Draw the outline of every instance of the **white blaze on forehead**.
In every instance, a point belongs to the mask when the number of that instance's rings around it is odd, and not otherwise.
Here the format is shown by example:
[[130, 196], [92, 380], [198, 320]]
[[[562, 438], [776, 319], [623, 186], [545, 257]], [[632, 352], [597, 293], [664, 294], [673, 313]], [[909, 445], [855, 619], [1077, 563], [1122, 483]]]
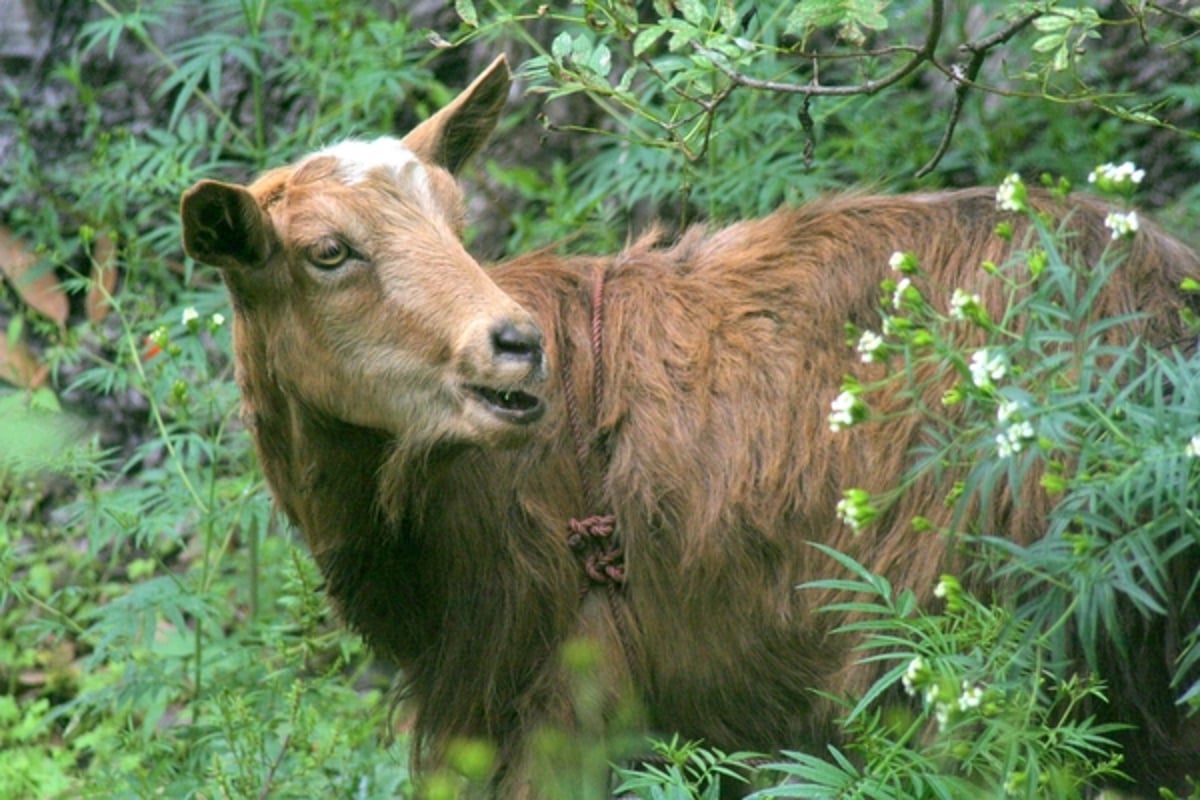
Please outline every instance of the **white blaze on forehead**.
[[357, 140], [347, 140], [314, 153], [310, 158], [331, 157], [338, 161], [337, 172], [342, 179], [351, 184], [362, 182], [371, 173], [380, 168], [389, 171], [401, 185], [406, 187], [423, 200], [429, 198], [428, 176], [420, 159], [398, 139], [391, 137], [382, 137], [371, 141]]

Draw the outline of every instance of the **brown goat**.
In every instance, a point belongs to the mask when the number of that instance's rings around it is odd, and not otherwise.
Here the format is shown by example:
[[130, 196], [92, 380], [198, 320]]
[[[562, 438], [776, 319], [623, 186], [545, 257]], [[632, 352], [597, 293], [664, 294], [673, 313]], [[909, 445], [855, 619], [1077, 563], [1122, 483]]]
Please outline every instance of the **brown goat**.
[[[403, 139], [344, 143], [264, 175], [247, 187], [202, 180], [182, 198], [184, 243], [192, 258], [220, 267], [233, 300], [237, 367], [246, 418], [276, 500], [307, 539], [340, 615], [378, 651], [401, 665], [415, 709], [416, 750], [429, 766], [459, 737], [482, 737], [498, 744], [497, 797], [536, 797], [530, 739], [541, 726], [576, 724], [572, 688], [559, 654], [564, 642], [578, 638], [598, 643], [610, 696], [634, 691], [647, 728], [738, 749], [822, 748], [837, 739], [835, 706], [821, 695], [860, 689], [875, 673], [857, 664], [853, 637], [832, 632], [844, 618], [814, 610], [837, 596], [796, 587], [838, 571], [810, 542], [830, 544], [924, 598], [957, 557], [940, 536], [915, 534], [907, 520], [939, 510], [946, 489], [927, 481], [914, 487], [893, 516], [854, 536], [834, 512], [845, 487], [883, 490], [903, 475], [923, 424], [914, 415], [850, 436], [831, 432], [827, 420], [844, 375], [867, 370], [844, 340], [847, 321], [878, 329], [879, 286], [893, 251], [911, 251], [939, 283], [986, 292], [979, 264], [1004, 261], [1011, 247], [992, 233], [1001, 219], [992, 190], [826, 200], [711, 232], [693, 228], [671, 247], [646, 238], [614, 257], [572, 258], [537, 252], [484, 270], [461, 245], [462, 196], [452, 176], [492, 131], [509, 89], [508, 66], [499, 58], [469, 89]], [[1120, 329], [1162, 348], [1193, 335], [1180, 320], [1183, 278], [1200, 279], [1200, 258], [1155, 227], [1144, 224], [1100, 299], [1098, 314], [1149, 313]], [[1159, 718], [1127, 738], [1127, 771], [1144, 784], [1181, 786], [1186, 768], [1200, 761], [1198, 728], [1174, 706], [1164, 674], [1155, 673], [1139, 687], [1113, 686], [1115, 716], [1142, 727], [1121, 693], [1150, 695]], [[567, 534], [574, 518], [612, 513], [624, 556], [591, 564], [616, 569], [620, 588], [592, 591]], [[1080, 200], [1071, 207], [1075, 249], [1094, 259], [1109, 242], [1100, 204]], [[1022, 542], [1037, 538], [1042, 510], [1032, 501], [997, 510], [994, 522]]]

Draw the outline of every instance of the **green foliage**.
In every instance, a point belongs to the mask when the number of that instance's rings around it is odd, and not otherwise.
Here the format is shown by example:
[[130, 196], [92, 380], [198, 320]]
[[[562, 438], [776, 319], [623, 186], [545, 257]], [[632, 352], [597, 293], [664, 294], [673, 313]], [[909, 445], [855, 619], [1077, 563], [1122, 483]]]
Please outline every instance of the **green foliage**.
[[[882, 285], [882, 332], [850, 331], [865, 360], [891, 363], [888, 376], [870, 384], [848, 383], [859, 413], [851, 420], [840, 402], [832, 417], [844, 428], [884, 418], [869, 411], [875, 399], [898, 415], [917, 414], [931, 422], [928, 439], [906, 481], [883, 496], [850, 488], [840, 510], [848, 525], [867, 527], [923, 475], [965, 474], [946, 500], [956, 511], [952, 528], [923, 534], [952, 536], [974, 545], [976, 571], [1014, 590], [1006, 603], [982, 605], [949, 576], [937, 587], [947, 606], [942, 616], [921, 615], [912, 599], [843, 556], [829, 553], [857, 577], [854, 581], [822, 581], [815, 585], [880, 597], [879, 601], [836, 606], [867, 618], [845, 628], [867, 634], [863, 648], [870, 660], [901, 661], [852, 707], [844, 720], [855, 749], [869, 754], [863, 768], [834, 750], [832, 762], [807, 753], [786, 769], [804, 786], [775, 796], [822, 796], [821, 792], [855, 786], [869, 797], [963, 796], [962, 778], [1009, 796], [1076, 797], [1097, 777], [1118, 774], [1119, 758], [1105, 737], [1114, 730], [1068, 714], [1104, 691], [1064, 668], [1077, 641], [1092, 665], [1107, 641], [1135, 672], [1140, 655], [1127, 637], [1128, 618], [1166, 617], [1193, 598], [1197, 585], [1172, 586], [1173, 562], [1194, 552], [1197, 529], [1197, 374], [1196, 355], [1109, 343], [1110, 330], [1128, 319], [1095, 316], [1096, 297], [1120, 259], [1114, 250], [1092, 265], [1063, 257], [1064, 233], [1052, 230], [1029, 208], [1023, 184], [1009, 177], [998, 193], [998, 203], [1031, 216], [1033, 235], [1006, 264], [980, 264], [985, 279], [999, 282], [1008, 301], [998, 319], [959, 287], [931, 286], [912, 255], [892, 259], [898, 276]], [[1030, 490], [1052, 497], [1044, 536], [1021, 546], [1003, 531], [991, 530], [977, 512], [1005, 496], [1031, 503]], [[879, 697], [899, 680], [910, 694], [922, 695], [925, 714], [898, 729]], [[1194, 698], [1197, 652], [1194, 642], [1178, 664], [1175, 680], [1186, 700]], [[956, 415], [924, 405], [929, 386], [950, 384], [942, 403]], [[932, 708], [940, 735], [915, 747], [909, 737], [925, 728]], [[949, 783], [939, 787], [934, 780], [949, 766]], [[1109, 188], [1127, 189], [1129, 181], [1109, 181]], [[1122, 230], [1119, 214], [1112, 217], [1114, 232]], [[964, 345], [970, 331], [984, 339]], [[996, 235], [1012, 236], [1006, 225]]]
[[[551, 123], [552, 130], [606, 135], [597, 156], [573, 166], [577, 181], [605, 198], [620, 216], [646, 201], [685, 220], [693, 216], [724, 219], [764, 213], [775, 206], [846, 184], [911, 188], [920, 175], [937, 184], [975, 184], [1012, 170], [1037, 173], [1050, 167], [1079, 175], [1099, 161], [1132, 155], [1143, 164], [1155, 159], [1108, 148], [1128, 148], [1134, 132], [1116, 127], [1116, 120], [1175, 130], [1182, 137], [1195, 136], [1191, 107], [1181, 96], [1192, 61], [1187, 54], [1200, 19], [1153, 6], [1124, 5], [1120, 15], [1093, 4], [1015, 2], [988, 6], [895, 0], [825, 0], [795, 4], [669, 2], [653, 2], [653, 13], [627, 0], [590, 0], [528, 12], [518, 4], [494, 1], [457, 4], [475, 37], [516, 36], [534, 52], [520, 74], [555, 105], [574, 95], [586, 95], [598, 115], [581, 114], [579, 104], [572, 106], [571, 121]], [[1106, 61], [1112, 51], [1127, 53], [1126, 59], [1178, 59], [1174, 81], [1164, 86], [1137, 85]], [[1196, 154], [1189, 150], [1174, 155], [1196, 171]], [[1074, 144], [1092, 140], [1099, 153]]]
[[798, 5], [787, 18], [784, 31], [806, 39], [819, 29], [835, 29], [839, 39], [858, 45], [865, 43], [866, 36], [864, 29], [878, 32], [886, 30], [889, 26], [886, 16], [882, 13], [890, 4], [884, 0], [817, 0], [813, 2]]
[[[0, 118], [7, 140], [0, 213], [69, 295], [76, 313], [60, 328], [4, 292], [9, 339], [35, 342], [56, 376], [52, 387], [0, 398], [0, 797], [393, 797], [411, 794], [403, 740], [386, 746], [388, 673], [329, 617], [312, 561], [275, 518], [237, 411], [223, 288], [178, 252], [177, 197], [199, 177], [237, 180], [345, 135], [379, 136], [430, 112], [452, 95], [432, 74], [440, 49], [526, 52], [518, 74], [530, 97], [517, 103], [501, 137], [516, 136], [535, 101], [566, 112], [547, 116], [544, 150], [514, 166], [498, 155], [473, 179], [512, 202], [501, 231], [513, 253], [561, 241], [576, 249], [613, 249], [647, 215], [673, 222], [754, 215], [835, 187], [969, 184], [1014, 171], [1083, 174], [1096, 162], [1133, 156], [1162, 175], [1179, 202], [1166, 213], [1191, 225], [1200, 196], [1193, 110], [1200, 96], [1176, 58], [1194, 67], [1196, 13], [1128, 3], [1121, 17], [1094, 3], [1007, 3], [979, 16], [979, 4], [948, 4], [930, 54], [914, 62], [933, 34], [931, 3], [912, 0], [824, 0], [800, 3], [593, 0], [531, 8], [508, 0], [455, 0], [461, 30], [421, 31], [396, 3], [349, 4], [323, 0], [220, 0], [183, 9], [178, 3], [99, 0], [75, 50], [55, 55], [48, 75], [59, 102], [7, 83]], [[794, 755], [770, 773], [793, 782], [758, 796], [975, 797], [980, 786], [1021, 796], [1075, 796], [1083, 783], [1114, 768], [1104, 728], [1066, 713], [1106, 690], [1056, 672], [1065, 620], [1091, 641], [1121, 633], [1112, 612], [1118, 601], [1153, 616], [1170, 602], [1163, 572], [1182, 546], [1172, 522], [1195, 519], [1195, 460], [1187, 450], [1198, 392], [1191, 358], [1084, 347], [1078, 385], [1056, 381], [1066, 343], [1093, 343], [1113, 321], [1075, 325], [1108, 261], [1088, 274], [1059, 258], [1054, 230], [1040, 230], [1030, 261], [997, 266], [994, 278], [1013, 288], [1004, 318], [949, 319], [906, 291], [908, 328], [882, 344], [906, 363], [932, 363], [961, 377], [959, 422], [920, 456], [919, 469], [972, 465], [958, 494], [964, 505], [1037, 471], [1058, 500], [1046, 539], [1021, 547], [961, 523], [1018, 592], [1011, 607], [950, 593], [940, 614], [831, 551], [831, 575], [863, 598], [848, 633], [865, 637], [863, 655], [886, 669], [864, 697], [845, 698], [846, 749]], [[656, 760], [618, 772], [625, 789], [645, 798], [713, 798], [720, 780], [740, 780], [757, 761], [674, 740], [658, 744]], [[591, 729], [576, 742], [549, 735], [541, 744], [586, 766], [560, 784], [586, 797], [604, 794], [604, 759], [623, 749]], [[985, 392], [970, 383], [971, 354], [955, 347], [952, 328], [989, 325], [1010, 378]], [[464, 741], [426, 788], [430, 797], [460, 797], [489, 767], [490, 744]], [[893, 500], [848, 489], [847, 515], [866, 526]], [[849, 423], [862, 422], [873, 391], [912, 391], [902, 385], [850, 386]], [[1023, 428], [997, 452], [998, 408], [1021, 403]], [[1186, 684], [1200, 657], [1194, 646], [1179, 665], [1180, 693], [1196, 704], [1200, 687]], [[986, 55], [962, 100], [951, 77], [970, 67], [971, 45]], [[1156, 84], [1103, 58], [1110, 50], [1118, 62], [1164, 64]], [[77, 309], [92, 292], [107, 300], [108, 312], [83, 321]], [[113, 290], [98, 278], [110, 262], [125, 280]], [[1012, 335], [1013, 319], [1036, 321]]]
[[726, 754], [718, 750], [702, 747], [700, 742], [683, 742], [677, 736], [668, 741], [654, 743], [652, 755], [640, 769], [616, 769], [620, 781], [616, 794], [630, 793], [645, 800], [720, 800], [722, 784], [736, 786], [747, 781], [747, 765], [761, 759], [760, 755], [752, 753], [740, 753]]
[[[826, 611], [848, 612], [857, 620], [842, 627], [839, 633], [860, 635], [863, 660], [891, 666], [861, 698], [846, 699], [843, 726], [850, 744], [842, 751], [831, 746], [827, 757], [809, 753], [788, 753], [789, 760], [770, 767], [791, 778], [790, 783], [755, 794], [755, 798], [853, 796], [875, 798], [1006, 796], [1036, 798], [1082, 798], [1096, 780], [1120, 775], [1109, 734], [1118, 729], [1077, 713], [1089, 702], [1103, 702], [1102, 686], [1054, 671], [1055, 653], [1049, 633], [1031, 627], [1005, 607], [981, 603], [965, 591], [953, 576], [943, 576], [937, 591], [946, 604], [941, 614], [921, 610], [911, 589], [898, 590], [841, 553], [817, 545], [852, 577], [817, 581], [803, 588], [840, 590], [857, 599], [829, 606]], [[895, 691], [898, 686], [920, 704], [902, 702]]]
[[[9, 223], [62, 278], [60, 291], [76, 297], [104, 296], [107, 311], [57, 330], [32, 314], [13, 317], [40, 337], [59, 390], [7, 395], [0, 440], [6, 442], [0, 476], [0, 686], [0, 795], [7, 797], [394, 797], [409, 791], [404, 745], [386, 746], [388, 674], [329, 616], [311, 559], [274, 518], [249, 442], [237, 420], [225, 292], [209, 275], [179, 262], [178, 197], [198, 177], [243, 175], [356, 129], [385, 130], [410, 94], [435, 87], [419, 61], [426, 56], [406, 18], [335, 3], [229, 1], [196, 7], [185, 38], [167, 35], [180, 21], [176, 3], [99, 4], [104, 13], [84, 28], [81, 48], [54, 67], [53, 77], [75, 102], [80, 147], [46, 160], [39, 132], [57, 123], [52, 112], [11, 91], [2, 118], [18, 132], [0, 199]], [[165, 109], [151, 128], [113, 124], [104, 104], [128, 89], [122, 80], [99, 85], [89, 64], [101, 55], [134, 57], [148, 63], [146, 97]], [[126, 285], [112, 292], [99, 283], [98, 234], [112, 238]], [[113, 408], [131, 417], [88, 426], [62, 410], [61, 395], [88, 414]]]
[[98, 363], [80, 374], [81, 385], [103, 384], [123, 368], [122, 384], [141, 392], [149, 402], [154, 434], [121, 461], [93, 451], [91, 466], [58, 466], [75, 482], [75, 495], [56, 509], [52, 528], [25, 521], [21, 506], [42, 501], [28, 472], [13, 472], [5, 482], [3, 539], [1, 545], [3, 627], [17, 634], [2, 674], [9, 688], [1, 710], [8, 721], [0, 783], [8, 797], [103, 795], [107, 797], [182, 796], [218, 788], [228, 796], [310, 797], [316, 786], [324, 797], [390, 797], [408, 781], [403, 755], [389, 755], [376, 738], [384, 728], [386, 676], [374, 676], [360, 644], [331, 625], [313, 565], [291, 540], [278, 534], [243, 434], [231, 427], [236, 398], [218, 350], [228, 349], [227, 332], [219, 317], [188, 314], [187, 321], [164, 321], [147, 342], [125, 330], [120, 361]]
[[[980, 536], [987, 549], [1004, 553], [997, 575], [1015, 578], [1025, 603], [1019, 614], [1037, 629], [1079, 634], [1090, 661], [1095, 662], [1098, 642], [1106, 638], [1128, 653], [1119, 609], [1124, 602], [1141, 616], [1165, 615], [1169, 606], [1184, 603], [1192, 589], [1175, 596], [1169, 587], [1170, 562], [1194, 546], [1194, 498], [1200, 476], [1194, 465], [1194, 413], [1200, 389], [1194, 357], [1171, 351], [1161, 353], [1142, 343], [1115, 347], [1108, 338], [1112, 328], [1130, 320], [1094, 316], [1093, 305], [1120, 257], [1111, 255], [1094, 264], [1071, 263], [1061, 255], [1062, 234], [1049, 230], [1025, 204], [1022, 186], [1011, 179], [1002, 188], [1010, 203], [1032, 215], [1036, 236], [1007, 264], [980, 267], [1004, 288], [1008, 301], [1000, 318], [993, 321], [975, 298], [954, 287], [930, 287], [931, 297], [950, 297], [949, 312], [942, 312], [906, 277], [882, 287], [891, 300], [883, 310], [884, 336], [859, 331], [859, 347], [868, 359], [902, 358], [895, 376], [852, 392], [868, 407], [872, 395], [905, 400], [914, 412], [940, 416], [920, 403], [929, 380], [955, 382], [942, 402], [963, 408], [961, 422], [944, 424], [917, 458], [916, 474], [957, 470], [966, 475], [955, 496], [962, 531]], [[1024, 547], [1003, 534], [982, 529], [966, 515], [1027, 484], [1029, 476], [1040, 477], [1040, 488], [1055, 498], [1043, 537]], [[982, 330], [985, 343], [963, 350], [962, 328]], [[916, 282], [922, 274], [915, 262], [906, 271]], [[871, 498], [876, 505], [887, 505], [887, 498]], [[1059, 640], [1054, 652], [1064, 652], [1067, 646]]]

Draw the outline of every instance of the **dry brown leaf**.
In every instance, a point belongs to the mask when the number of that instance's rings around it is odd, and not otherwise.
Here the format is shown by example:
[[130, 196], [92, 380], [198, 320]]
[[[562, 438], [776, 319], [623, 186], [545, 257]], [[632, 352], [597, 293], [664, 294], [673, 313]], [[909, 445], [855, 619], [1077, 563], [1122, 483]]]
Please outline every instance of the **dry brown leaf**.
[[38, 260], [26, 245], [13, 236], [6, 228], [0, 227], [0, 270], [8, 279], [27, 305], [64, 328], [69, 312], [69, 299], [51, 270], [34, 273]]
[[10, 342], [6, 333], [0, 330], [0, 379], [23, 389], [35, 389], [44, 385], [49, 373], [48, 365], [40, 364], [26, 343], [20, 340]]
[[17, 676], [17, 683], [19, 688], [24, 690], [41, 688], [45, 686], [47, 682], [47, 672], [40, 670], [23, 670]]
[[106, 233], [96, 235], [93, 247], [93, 262], [90, 285], [85, 304], [88, 321], [94, 324], [102, 321], [110, 310], [110, 299], [116, 288], [118, 275], [116, 264], [116, 248], [112, 236]]

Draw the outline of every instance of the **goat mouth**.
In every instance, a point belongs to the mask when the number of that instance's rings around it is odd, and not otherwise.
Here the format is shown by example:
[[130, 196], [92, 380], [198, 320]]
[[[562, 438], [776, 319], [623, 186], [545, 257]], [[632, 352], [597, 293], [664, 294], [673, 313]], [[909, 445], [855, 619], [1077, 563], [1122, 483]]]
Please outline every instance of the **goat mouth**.
[[540, 398], [520, 390], [512, 389], [497, 389], [476, 385], [466, 387], [492, 414], [510, 423], [523, 425], [535, 422], [545, 414], [545, 404]]

